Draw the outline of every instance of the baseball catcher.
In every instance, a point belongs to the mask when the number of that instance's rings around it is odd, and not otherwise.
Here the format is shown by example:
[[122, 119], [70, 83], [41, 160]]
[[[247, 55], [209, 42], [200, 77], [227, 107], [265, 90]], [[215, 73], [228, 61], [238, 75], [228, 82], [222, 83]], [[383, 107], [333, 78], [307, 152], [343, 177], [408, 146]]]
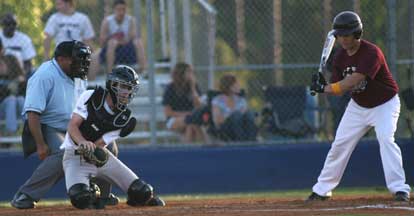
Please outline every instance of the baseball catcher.
[[108, 179], [116, 185], [127, 194], [127, 204], [131, 206], [164, 206], [165, 202], [154, 194], [153, 187], [140, 178], [122, 162], [114, 156], [111, 152], [107, 150], [106, 146], [120, 137], [124, 137], [128, 135], [134, 130], [136, 123], [136, 119], [131, 116], [131, 112], [128, 105], [138, 90], [139, 84], [138, 76], [134, 70], [128, 66], [120, 65], [115, 68], [107, 75], [106, 88], [97, 87], [93, 90], [89, 90], [83, 93], [78, 100], [77, 104], [71, 118], [66, 136], [61, 148], [65, 149], [63, 164], [65, 175], [67, 192], [73, 206], [80, 209], [86, 209], [90, 208], [95, 209], [104, 208], [104, 204], [100, 201], [99, 192], [99, 188], [91, 182], [91, 178], [100, 177]]

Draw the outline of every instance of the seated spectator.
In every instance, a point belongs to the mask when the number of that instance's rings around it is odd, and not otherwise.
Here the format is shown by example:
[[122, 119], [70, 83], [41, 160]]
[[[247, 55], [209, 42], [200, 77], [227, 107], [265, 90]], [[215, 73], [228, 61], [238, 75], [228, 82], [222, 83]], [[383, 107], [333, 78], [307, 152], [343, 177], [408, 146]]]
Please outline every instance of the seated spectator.
[[231, 75], [224, 75], [221, 79], [219, 88], [222, 93], [213, 98], [212, 103], [212, 115], [217, 134], [220, 138], [226, 141], [249, 141], [256, 140], [257, 130], [254, 120], [254, 114], [248, 110], [247, 102], [245, 98], [238, 95], [240, 91], [240, 86], [235, 76]]
[[80, 41], [91, 47], [95, 34], [92, 24], [87, 14], [85, 14], [76, 10], [76, 0], [55, 0], [55, 7], [57, 11], [50, 16], [47, 20], [44, 30], [45, 37], [43, 44], [44, 48], [44, 52], [43, 57], [45, 61], [50, 59], [50, 50], [53, 39], [55, 42], [55, 46], [58, 46], [61, 42], [66, 41], [70, 41], [75, 40]]
[[3, 44], [5, 54], [9, 54], [15, 56], [24, 69], [26, 75], [32, 72], [32, 60], [36, 55], [35, 49], [29, 36], [17, 30], [18, 24], [15, 15], [11, 13], [6, 13], [1, 20], [1, 24], [3, 28], [0, 32], [0, 38]]
[[162, 103], [164, 107], [164, 112], [167, 119], [166, 127], [171, 130], [177, 131], [183, 134], [183, 141], [186, 142], [205, 141], [205, 136], [200, 126], [192, 121], [192, 112], [198, 108], [201, 108], [200, 91], [196, 82], [192, 67], [188, 64], [184, 63], [177, 63], [172, 72], [172, 82], [166, 86]]
[[11, 135], [16, 133], [18, 129], [18, 120], [23, 107], [24, 99], [25, 85], [26, 87], [24, 72], [15, 56], [11, 55], [4, 55], [1, 40], [0, 41], [0, 106], [0, 118], [5, 119], [6, 125], [5, 123], [6, 130], [1, 132], [4, 135]]
[[127, 11], [127, 5], [125, 0], [115, 0], [113, 5], [114, 13], [103, 20], [100, 31], [100, 43], [102, 50], [98, 52], [99, 56], [95, 55], [92, 57], [93, 61], [91, 67], [89, 78], [94, 79], [98, 70], [99, 63], [106, 63], [106, 71], [111, 71], [114, 64], [125, 64], [130, 65], [139, 63], [139, 73], [146, 68], [146, 62], [144, 54], [144, 50], [141, 38], [138, 37], [136, 27], [136, 22], [134, 18], [126, 13]]

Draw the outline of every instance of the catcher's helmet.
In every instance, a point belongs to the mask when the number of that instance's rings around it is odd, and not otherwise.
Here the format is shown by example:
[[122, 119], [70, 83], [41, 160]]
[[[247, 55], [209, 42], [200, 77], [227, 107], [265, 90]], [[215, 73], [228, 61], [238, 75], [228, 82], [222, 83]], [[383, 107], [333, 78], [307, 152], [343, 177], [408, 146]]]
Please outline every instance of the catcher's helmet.
[[109, 92], [113, 101], [116, 106], [120, 111], [124, 111], [133, 98], [137, 92], [140, 84], [138, 75], [135, 70], [128, 66], [124, 65], [118, 65], [113, 69], [111, 73], [108, 73], [106, 81], [106, 88]]
[[355, 38], [358, 39], [362, 36], [363, 26], [360, 17], [355, 12], [349, 11], [343, 11], [336, 16], [333, 21], [333, 25], [334, 35], [337, 36], [354, 35]]
[[72, 59], [71, 70], [71, 77], [77, 77], [83, 79], [87, 79], [87, 76], [91, 59], [91, 50], [89, 46], [79, 41], [74, 40], [72, 41], [66, 41], [62, 42], [57, 46], [55, 50], [54, 57], [56, 58], [60, 56], [66, 57], [70, 57]]

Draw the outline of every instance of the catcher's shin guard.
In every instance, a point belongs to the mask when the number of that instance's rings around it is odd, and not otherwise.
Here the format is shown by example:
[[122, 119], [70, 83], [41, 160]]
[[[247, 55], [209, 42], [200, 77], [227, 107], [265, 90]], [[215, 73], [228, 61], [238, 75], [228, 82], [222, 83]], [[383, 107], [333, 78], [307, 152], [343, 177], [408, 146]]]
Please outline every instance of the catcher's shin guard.
[[146, 206], [165, 206], [166, 204], [164, 200], [159, 197], [155, 196], [153, 198], [149, 200], [146, 204]]
[[81, 209], [85, 209], [90, 207], [91, 203], [93, 203], [96, 197], [90, 189], [88, 185], [79, 183], [72, 186], [70, 188], [68, 192], [72, 205], [77, 208]]
[[148, 201], [150, 201], [153, 197], [153, 190], [152, 186], [140, 179], [136, 179], [138, 180], [133, 181], [130, 186], [127, 193], [128, 197], [127, 204], [133, 206], [139, 206], [146, 205]]
[[71, 203], [73, 206], [79, 209], [100, 209], [104, 208], [104, 204], [100, 203], [98, 197], [100, 196], [100, 192], [99, 187], [95, 184], [91, 183], [91, 185], [89, 186], [85, 184], [79, 183], [72, 186], [71, 187], [68, 192], [69, 198], [70, 196]]

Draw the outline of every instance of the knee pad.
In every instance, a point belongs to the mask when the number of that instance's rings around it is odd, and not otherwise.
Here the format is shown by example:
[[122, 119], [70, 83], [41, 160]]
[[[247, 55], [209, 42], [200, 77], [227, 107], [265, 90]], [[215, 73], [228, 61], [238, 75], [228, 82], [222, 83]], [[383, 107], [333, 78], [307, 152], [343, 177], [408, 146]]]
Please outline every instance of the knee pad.
[[130, 186], [127, 193], [128, 193], [128, 197], [127, 204], [133, 206], [144, 205], [150, 200], [153, 198], [153, 190], [152, 186], [140, 179], [136, 179], [138, 180], [133, 181]]
[[71, 187], [68, 192], [69, 198], [70, 196], [71, 203], [75, 208], [82, 209], [91, 208], [94, 203], [95, 203], [96, 199], [96, 195], [95, 191], [88, 186], [88, 185], [80, 183], [79, 183], [72, 186]]

